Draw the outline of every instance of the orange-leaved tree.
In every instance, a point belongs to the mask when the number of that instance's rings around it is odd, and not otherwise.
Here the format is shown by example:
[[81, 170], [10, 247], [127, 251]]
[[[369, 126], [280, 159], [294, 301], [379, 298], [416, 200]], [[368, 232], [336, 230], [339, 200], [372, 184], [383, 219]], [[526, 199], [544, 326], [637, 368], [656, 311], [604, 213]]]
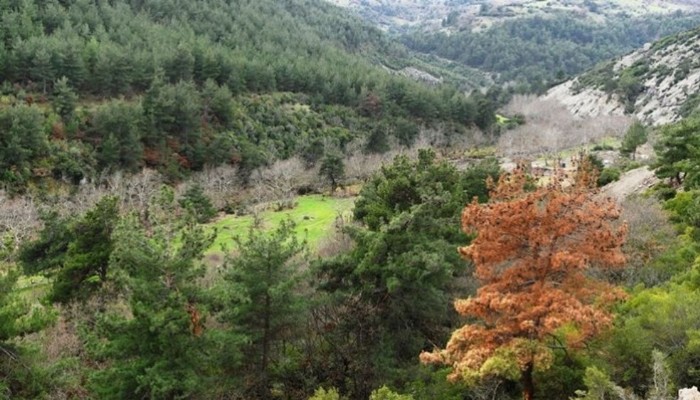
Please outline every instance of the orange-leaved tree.
[[455, 309], [472, 322], [455, 331], [445, 349], [421, 353], [423, 363], [447, 364], [454, 368], [450, 378], [472, 380], [489, 376], [499, 376], [521, 381], [524, 399], [531, 400], [534, 395], [533, 371], [548, 368], [553, 359], [552, 344], [564, 342], [571, 346], [581, 345], [613, 322], [607, 307], [624, 296], [622, 290], [594, 277], [601, 269], [622, 267], [625, 261], [621, 249], [626, 233], [626, 225], [613, 223], [619, 218], [619, 210], [613, 201], [600, 195], [593, 187], [595, 182], [586, 168], [581, 168], [571, 183], [558, 173], [546, 184], [536, 186], [521, 169], [502, 176], [492, 189], [491, 200], [488, 204], [470, 203], [462, 213], [462, 230], [476, 235], [470, 246], [459, 248], [460, 253], [475, 263], [475, 275], [481, 284], [476, 296], [455, 301]]

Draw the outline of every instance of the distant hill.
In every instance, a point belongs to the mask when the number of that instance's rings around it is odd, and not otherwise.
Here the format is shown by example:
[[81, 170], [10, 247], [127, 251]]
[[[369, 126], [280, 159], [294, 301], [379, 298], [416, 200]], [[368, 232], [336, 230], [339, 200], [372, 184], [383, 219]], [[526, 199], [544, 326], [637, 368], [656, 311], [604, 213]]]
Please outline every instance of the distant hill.
[[597, 1], [593, 0], [541, 1], [503, 1], [371, 0], [365, 1], [329, 0], [354, 10], [366, 20], [398, 35], [411, 50], [453, 61], [458, 64], [489, 73], [496, 82], [520, 86], [517, 91], [538, 92], [567, 78], [583, 72], [597, 63], [626, 53], [667, 35], [674, 34], [700, 25], [700, 1]]
[[551, 89], [545, 97], [563, 102], [574, 114], [590, 116], [630, 114], [649, 124], [658, 125], [676, 121], [698, 110], [700, 103], [700, 59], [698, 55], [700, 48], [700, 28], [664, 38], [639, 50], [600, 65], [586, 73]]
[[354, 10], [368, 20], [388, 30], [403, 30], [414, 27], [421, 27], [434, 30], [457, 31], [467, 28], [473, 30], [482, 30], [506, 20], [524, 17], [545, 16], [557, 12], [569, 12], [585, 18], [598, 19], [621, 15], [638, 16], [653, 14], [669, 14], [679, 12], [691, 13], [700, 11], [700, 0], [632, 0], [622, 1], [600, 0], [551, 0], [547, 1], [535, 0], [326, 0], [333, 4]]

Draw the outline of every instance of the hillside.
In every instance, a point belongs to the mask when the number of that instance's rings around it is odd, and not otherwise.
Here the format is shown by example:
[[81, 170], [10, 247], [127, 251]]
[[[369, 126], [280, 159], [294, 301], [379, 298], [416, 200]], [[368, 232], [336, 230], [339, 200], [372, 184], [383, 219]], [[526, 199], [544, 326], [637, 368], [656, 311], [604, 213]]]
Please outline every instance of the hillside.
[[412, 30], [402, 36], [403, 42], [410, 48], [417, 51], [432, 54], [491, 73], [496, 81], [504, 83], [518, 83], [527, 85], [523, 89], [538, 92], [547, 86], [582, 72], [600, 62], [627, 53], [661, 37], [696, 27], [700, 24], [700, 14], [621, 16], [613, 16], [600, 19], [583, 17], [577, 13], [560, 11], [541, 15], [528, 15], [506, 20], [481, 31], [462, 30], [454, 32], [432, 32], [420, 29]]
[[518, 92], [541, 92], [548, 87], [585, 71], [599, 62], [625, 54], [659, 38], [693, 28], [700, 24], [700, 3], [692, 1], [585, 1], [397, 1], [331, 1], [350, 8], [370, 22], [397, 35], [406, 46], [415, 51], [448, 60], [460, 65], [488, 73], [497, 83], [509, 83]]
[[332, 3], [355, 11], [367, 19], [387, 30], [400, 31], [416, 27], [438, 30], [457, 31], [465, 28], [476, 31], [485, 29], [501, 22], [526, 16], [546, 16], [556, 12], [576, 13], [579, 17], [600, 20], [621, 15], [638, 16], [653, 14], [669, 14], [679, 12], [700, 12], [700, 2], [677, 0], [668, 1], [648, 0], [611, 1], [603, 0], [554, 0], [545, 2], [534, 0], [480, 0], [470, 1], [446, 0], [326, 0]]
[[[0, 143], [8, 152], [0, 151], [0, 180], [8, 190], [20, 191], [29, 186], [43, 187], [50, 179], [78, 182], [118, 171], [134, 172], [145, 166], [158, 169], [175, 182], [190, 172], [227, 163], [239, 167], [244, 182], [251, 170], [279, 159], [301, 156], [312, 166], [327, 152], [365, 151], [382, 153], [395, 144], [410, 147], [422, 129], [449, 126], [464, 134], [476, 126], [486, 130], [493, 120], [493, 108], [483, 96], [465, 97], [460, 67], [446, 69], [416, 58], [380, 30], [321, 0], [232, 2], [204, 1], [120, 1], [94, 3], [80, 0], [65, 2], [26, 2], [2, 6], [0, 36]], [[1, 132], [28, 131], [20, 138]]]
[[[669, 37], [624, 56], [620, 52], [669, 32], [697, 25], [696, 1], [557, 1], [414, 0], [343, 2], [380, 13], [363, 17], [321, 0], [0, 0], [0, 399], [27, 400], [467, 400], [671, 400], [681, 388], [697, 385], [700, 362], [700, 65], [700, 27]], [[601, 58], [618, 56], [542, 96], [536, 95]], [[642, 115], [656, 123], [680, 120], [652, 129], [624, 112]], [[405, 34], [389, 26], [405, 19]], [[377, 28], [376, 18], [394, 18]]]
[[559, 101], [564, 104], [575, 114], [581, 116], [616, 115], [629, 114], [646, 123], [654, 125], [661, 125], [676, 121], [693, 113], [700, 103], [698, 92], [700, 85], [700, 62], [697, 57], [697, 53], [700, 48], [700, 29], [696, 29], [673, 36], [667, 37], [634, 52], [601, 65], [582, 75], [550, 90], [545, 97]]

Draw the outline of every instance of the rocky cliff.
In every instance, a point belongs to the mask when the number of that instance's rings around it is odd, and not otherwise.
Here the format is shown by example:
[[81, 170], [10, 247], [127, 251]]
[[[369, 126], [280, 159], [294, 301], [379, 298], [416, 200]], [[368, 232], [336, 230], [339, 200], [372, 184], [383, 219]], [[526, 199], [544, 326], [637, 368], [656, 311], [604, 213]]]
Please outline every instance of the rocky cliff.
[[659, 125], [673, 122], [696, 111], [700, 101], [700, 27], [693, 30], [662, 39], [641, 49], [602, 65], [576, 78], [553, 88], [546, 94], [544, 98], [558, 100], [576, 115], [583, 116], [616, 115], [629, 114], [646, 123], [653, 125]]

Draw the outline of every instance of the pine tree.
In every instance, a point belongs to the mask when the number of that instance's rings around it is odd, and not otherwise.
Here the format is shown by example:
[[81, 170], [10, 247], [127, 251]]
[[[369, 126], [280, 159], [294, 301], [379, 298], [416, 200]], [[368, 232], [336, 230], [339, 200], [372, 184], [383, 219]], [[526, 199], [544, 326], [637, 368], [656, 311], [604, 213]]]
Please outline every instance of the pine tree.
[[72, 87], [70, 86], [67, 78], [64, 75], [62, 78], [55, 82], [53, 92], [52, 104], [55, 112], [60, 116], [63, 121], [67, 124], [71, 122], [74, 116], [76, 104], [78, 97]]
[[201, 261], [204, 251], [210, 247], [214, 236], [206, 232], [192, 219], [178, 220], [174, 212], [174, 196], [171, 190], [164, 189], [149, 207], [149, 227], [145, 226], [133, 215], [123, 220], [116, 229], [114, 235], [114, 251], [110, 265], [119, 277], [118, 281], [127, 298], [130, 316], [119, 310], [109, 311], [100, 318], [96, 333], [101, 345], [96, 348], [95, 356], [109, 361], [106, 368], [95, 373], [91, 383], [98, 397], [108, 399], [141, 398], [160, 399], [191, 398], [195, 395], [205, 397], [208, 390], [216, 390], [207, 386], [207, 378], [216, 371], [210, 360], [211, 354], [218, 354], [221, 350], [211, 331], [205, 329], [207, 296], [199, 281], [205, 272]]
[[331, 188], [331, 193], [334, 193], [337, 188], [342, 185], [341, 182], [345, 174], [345, 169], [343, 161], [339, 155], [331, 153], [328, 153], [323, 157], [319, 171], [319, 174], [330, 182]]
[[647, 130], [641, 122], [635, 121], [628, 129], [623, 138], [620, 151], [623, 155], [630, 156], [632, 160], [636, 160], [636, 149], [647, 141]]
[[30, 75], [32, 79], [41, 84], [43, 93], [47, 93], [48, 84], [53, 80], [54, 72], [51, 63], [51, 54], [44, 48], [39, 48], [36, 53], [33, 64], [30, 70]]
[[532, 400], [535, 392], [533, 377], [534, 369], [546, 369], [552, 361], [552, 352], [546, 345], [565, 326], [569, 326], [565, 341], [572, 346], [578, 345], [610, 326], [612, 319], [605, 307], [624, 295], [620, 290], [587, 274], [588, 268], [616, 268], [624, 265], [625, 260], [621, 250], [625, 234], [625, 227], [616, 228], [613, 224], [620, 214], [612, 200], [598, 197], [592, 189], [595, 180], [584, 172], [579, 174], [573, 184], [567, 187], [560, 176], [555, 176], [550, 184], [527, 190], [531, 183], [523, 170], [517, 170], [512, 174], [501, 177], [491, 194], [491, 201], [487, 204], [471, 203], [462, 212], [462, 228], [466, 233], [478, 235], [469, 246], [460, 248], [460, 253], [476, 265], [475, 275], [482, 284], [475, 297], [455, 301], [455, 308], [460, 315], [478, 320], [455, 331], [445, 349], [421, 354], [422, 362], [444, 364], [454, 367], [451, 379], [474, 379], [491, 374], [521, 380], [524, 400]]
[[276, 344], [288, 340], [298, 323], [304, 304], [303, 295], [299, 292], [302, 275], [301, 268], [305, 261], [306, 242], [298, 240], [294, 222], [288, 220], [281, 223], [277, 229], [270, 233], [251, 227], [247, 238], [235, 238], [235, 256], [228, 261], [225, 278], [228, 283], [228, 292], [232, 295], [222, 316], [222, 320], [229, 323], [236, 334], [242, 334], [249, 338], [250, 344], [244, 351], [250, 359], [248, 396], [263, 399], [270, 398], [274, 370], [285, 361], [284, 355]]
[[195, 184], [188, 188], [180, 201], [180, 205], [191, 212], [199, 223], [206, 223], [216, 216], [217, 211], [212, 204], [210, 199], [205, 195], [203, 190], [200, 185]]
[[80, 217], [62, 218], [56, 212], [43, 215], [45, 226], [37, 239], [22, 246], [20, 254], [20, 260], [26, 273], [36, 273], [41, 272], [53, 278], [53, 284], [49, 297], [50, 301], [65, 303], [75, 299], [84, 300], [101, 288], [107, 280], [107, 271], [113, 244], [111, 236], [119, 217], [117, 199], [113, 197], [104, 197], [90, 210]]

